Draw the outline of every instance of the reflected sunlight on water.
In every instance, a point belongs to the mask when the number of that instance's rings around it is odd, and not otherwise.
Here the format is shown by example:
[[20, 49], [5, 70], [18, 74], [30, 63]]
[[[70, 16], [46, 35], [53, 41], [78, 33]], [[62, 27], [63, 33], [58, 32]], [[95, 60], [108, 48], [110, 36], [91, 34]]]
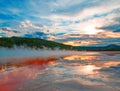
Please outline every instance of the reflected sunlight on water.
[[96, 74], [97, 71], [95, 71], [101, 68], [99, 67], [97, 67], [93, 65], [87, 65], [85, 66], [80, 66], [76, 68], [76, 72], [80, 73], [81, 74], [88, 75], [92, 74]]
[[[7, 60], [15, 60], [10, 62], [3, 64], [0, 65], [0, 91], [94, 91], [120, 91], [120, 74], [119, 76], [120, 70], [120, 53], [112, 52], [111, 53], [105, 52], [87, 52], [81, 55], [74, 55], [62, 57], [54, 58], [38, 58], [40, 57], [34, 58], [11, 58], [7, 58]], [[5, 60], [1, 59], [0, 58], [0, 62]]]
[[96, 56], [90, 56], [82, 55], [84, 56], [77, 55], [74, 55], [70, 56], [64, 57], [64, 60], [83, 60], [87, 61], [98, 60], [100, 58]]

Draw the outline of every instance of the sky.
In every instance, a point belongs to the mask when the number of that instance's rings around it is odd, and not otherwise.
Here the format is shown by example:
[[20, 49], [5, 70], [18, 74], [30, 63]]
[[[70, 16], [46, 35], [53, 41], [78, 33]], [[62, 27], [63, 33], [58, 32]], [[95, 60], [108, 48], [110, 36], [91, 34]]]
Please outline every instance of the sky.
[[39, 38], [50, 40], [62, 43], [69, 45], [78, 46], [105, 46], [111, 44], [115, 44], [120, 45], [120, 0], [0, 0], [0, 37], [7, 37], [18, 36], [22, 37]]

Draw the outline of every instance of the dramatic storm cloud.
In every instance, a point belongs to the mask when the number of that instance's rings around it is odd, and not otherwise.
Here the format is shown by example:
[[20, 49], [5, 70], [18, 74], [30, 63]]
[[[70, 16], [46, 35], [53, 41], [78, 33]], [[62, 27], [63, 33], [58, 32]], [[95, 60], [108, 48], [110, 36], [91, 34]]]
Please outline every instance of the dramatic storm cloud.
[[87, 46], [87, 45], [91, 46], [94, 45], [99, 46], [111, 44], [116, 44], [120, 45], [120, 0], [0, 0], [0, 37], [23, 36], [21, 37], [34, 37], [52, 40], [66, 44], [77, 46], [82, 45]]

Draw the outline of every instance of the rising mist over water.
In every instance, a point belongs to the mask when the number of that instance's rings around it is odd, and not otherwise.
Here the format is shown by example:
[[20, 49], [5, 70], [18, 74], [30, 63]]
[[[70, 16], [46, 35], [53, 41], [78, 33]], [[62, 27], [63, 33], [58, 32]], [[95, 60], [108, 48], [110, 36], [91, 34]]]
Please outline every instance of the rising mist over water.
[[20, 57], [21, 56], [35, 56], [44, 57], [48, 57], [55, 56], [53, 57], [62, 56], [75, 54], [78, 54], [80, 52], [76, 51], [64, 50], [57, 49], [57, 48], [53, 50], [51, 49], [43, 48], [45, 49], [41, 49], [29, 48], [19, 47], [16, 47], [12, 48], [0, 48], [0, 57], [12, 57], [16, 56]]

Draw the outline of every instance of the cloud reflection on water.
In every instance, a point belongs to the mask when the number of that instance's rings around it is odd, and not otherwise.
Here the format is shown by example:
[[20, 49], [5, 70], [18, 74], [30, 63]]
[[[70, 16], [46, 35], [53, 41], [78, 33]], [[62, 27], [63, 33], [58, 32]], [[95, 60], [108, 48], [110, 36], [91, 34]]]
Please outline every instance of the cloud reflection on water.
[[[119, 91], [120, 89], [120, 82], [119, 78], [120, 68], [120, 53], [113, 53], [113, 51], [111, 56], [109, 51], [109, 53], [105, 52], [86, 52], [86, 53], [79, 55], [75, 55], [60, 57], [58, 59], [54, 58], [47, 58], [43, 59], [39, 58], [26, 58], [28, 59], [20, 58], [16, 58], [16, 60], [21, 60], [19, 61], [13, 62], [0, 65], [1, 70], [0, 73], [0, 91], [11, 91], [15, 90], [20, 91], [30, 91], [31, 89], [34, 91], [49, 91], [47, 90], [54, 91], [80, 91], [80, 89], [83, 91], [102, 91], [100, 90], [107, 91]], [[7, 60], [13, 60], [11, 59], [7, 58], [9, 59]]]
[[41, 74], [43, 69], [45, 70], [47, 68], [46, 65], [51, 62], [53, 62], [57, 59], [54, 58], [42, 59], [39, 58], [29, 59], [22, 58], [22, 60], [18, 62], [13, 62], [7, 63], [3, 65], [0, 66], [1, 70], [0, 68], [0, 91], [12, 91], [18, 87], [25, 82], [29, 80], [34, 79], [36, 78], [38, 74]]

